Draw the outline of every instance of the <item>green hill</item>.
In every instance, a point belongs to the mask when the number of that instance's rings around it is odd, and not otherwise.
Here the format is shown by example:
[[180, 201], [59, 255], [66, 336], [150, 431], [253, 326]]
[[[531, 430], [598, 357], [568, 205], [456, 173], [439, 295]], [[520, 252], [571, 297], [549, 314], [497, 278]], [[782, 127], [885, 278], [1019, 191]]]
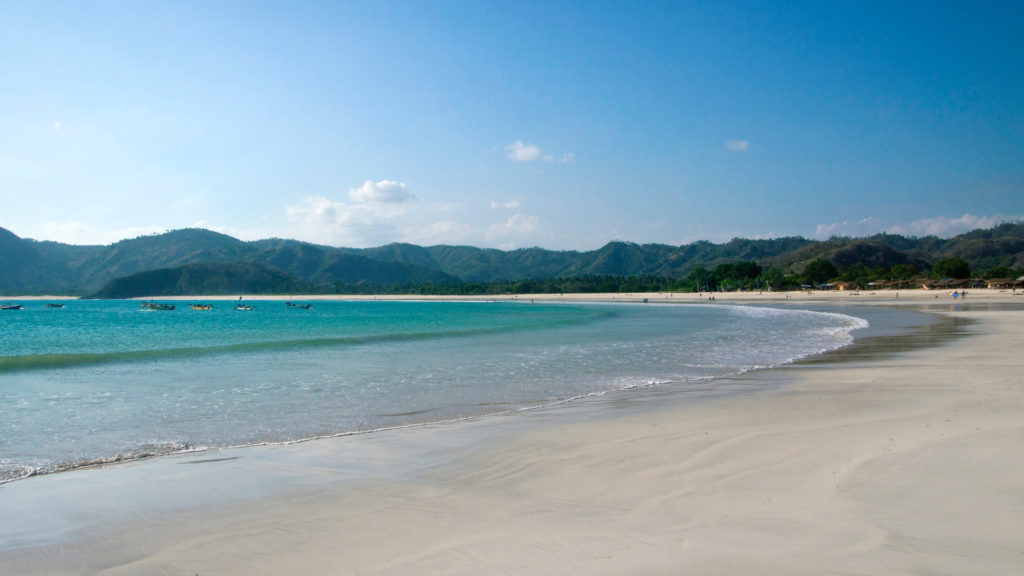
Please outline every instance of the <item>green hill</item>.
[[336, 248], [281, 238], [247, 242], [204, 229], [184, 229], [122, 241], [106, 246], [77, 246], [23, 239], [0, 227], [0, 292], [13, 295], [50, 293], [80, 295], [137, 292], [114, 281], [130, 280], [127, 286], [149, 286], [155, 296], [204, 287], [224, 293], [299, 292], [288, 283], [308, 291], [327, 292], [390, 286], [444, 286], [461, 283], [506, 283], [562, 278], [650, 277], [682, 280], [690, 275], [741, 262], [753, 262], [781, 277], [801, 274], [811, 262], [828, 261], [841, 276], [899, 267], [904, 275], [907, 270], [924, 273], [943, 258], [963, 259], [977, 273], [999, 268], [1008, 272], [1024, 268], [1024, 223], [1010, 223], [945, 239], [933, 237], [914, 238], [885, 234], [864, 238], [834, 238], [820, 242], [797, 237], [754, 240], [737, 238], [721, 245], [705, 241], [679, 246], [612, 242], [594, 251], [561, 251], [531, 248], [506, 251], [465, 246], [419, 246], [396, 243], [369, 249]]
[[146, 296], [268, 294], [307, 293], [313, 291], [313, 286], [290, 275], [253, 263], [215, 263], [207, 262], [141, 272], [113, 280], [90, 297], [97, 298], [128, 298]]

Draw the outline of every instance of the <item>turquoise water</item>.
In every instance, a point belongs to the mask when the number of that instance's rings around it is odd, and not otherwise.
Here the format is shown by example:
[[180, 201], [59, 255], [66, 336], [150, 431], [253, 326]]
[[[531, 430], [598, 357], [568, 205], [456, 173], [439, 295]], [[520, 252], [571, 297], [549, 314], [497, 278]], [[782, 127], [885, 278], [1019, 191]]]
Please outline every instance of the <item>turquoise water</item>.
[[189, 303], [175, 303], [176, 310], [145, 310], [137, 302], [115, 301], [76, 301], [59, 310], [40, 305], [21, 311], [9, 311], [0, 317], [4, 343], [0, 355], [0, 374], [16, 369], [62, 367], [132, 360], [151, 360], [191, 356], [326, 346], [355, 345], [375, 342], [463, 336], [548, 327], [584, 321], [599, 314], [566, 307], [535, 307], [525, 314], [521, 307], [459, 303], [435, 305], [403, 302], [316, 302], [311, 310], [287, 306], [282, 302], [245, 302], [256, 310], [236, 311], [234, 302], [215, 302], [211, 310], [192, 310]]
[[254, 301], [255, 311], [235, 311], [233, 302], [215, 302], [212, 311], [198, 311], [181, 302], [174, 311], [142, 310], [136, 301], [70, 301], [62, 310], [29, 303], [23, 311], [0, 311], [0, 481], [94, 464], [190, 450], [294, 441], [536, 408], [611, 391], [650, 386], [686, 386], [753, 369], [780, 364], [848, 344], [851, 330], [864, 326], [863, 321], [839, 314], [718, 305], [573, 305], [503, 302], [315, 302], [312, 311], [286, 307], [283, 302]]

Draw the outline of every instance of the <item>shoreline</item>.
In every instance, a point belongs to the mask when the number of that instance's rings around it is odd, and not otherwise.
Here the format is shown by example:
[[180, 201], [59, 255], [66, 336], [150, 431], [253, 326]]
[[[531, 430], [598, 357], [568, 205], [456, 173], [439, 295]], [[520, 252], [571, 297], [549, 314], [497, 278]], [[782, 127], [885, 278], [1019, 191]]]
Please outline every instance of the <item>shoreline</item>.
[[[498, 417], [514, 416], [525, 412], [559, 410], [566, 405], [578, 403], [592, 402], [603, 396], [619, 394], [643, 394], [645, 388], [660, 387], [679, 390], [685, 388], [709, 390], [699, 382], [721, 382], [735, 377], [731, 375], [710, 377], [705, 380], [686, 380], [603, 390], [565, 398], [552, 398], [548, 402], [521, 408], [511, 408], [473, 415], [466, 415], [440, 420], [432, 420], [357, 430], [345, 430], [307, 437], [299, 437], [276, 441], [265, 441], [210, 447], [181, 444], [163, 451], [146, 451], [135, 456], [131, 454], [120, 454], [109, 458], [75, 462], [40, 470], [33, 470], [21, 476], [0, 477], [0, 485], [58, 474], [72, 474], [78, 471], [108, 469], [112, 467], [141, 463], [161, 458], [201, 456], [228, 451], [244, 450], [256, 447], [282, 447], [333, 439], [416, 429], [427, 427], [455, 425], [465, 422]], [[841, 348], [813, 353], [794, 362], [812, 361], [813, 358], [828, 357], [842, 349], [850, 348], [867, 340], [875, 340], [879, 329], [875, 322], [882, 316], [869, 314], [870, 327], [855, 328], [851, 331], [859, 333], [853, 343], [845, 345]], [[828, 313], [840, 312], [840, 308], [827, 305], [800, 307]], [[791, 360], [769, 366], [751, 368], [755, 371], [774, 368], [795, 361]], [[898, 332], [913, 329], [898, 321], [892, 329]], [[883, 319], [888, 320], [899, 312], [886, 312]], [[920, 313], [915, 318], [932, 317]], [[600, 302], [589, 301], [582, 304], [597, 304]], [[620, 301], [619, 305], [636, 305]], [[921, 321], [915, 321], [912, 326], [918, 326]], [[0, 550], [3, 534], [0, 530]]]
[[[949, 569], [958, 574], [1003, 572], [1017, 562], [1024, 523], [1020, 498], [1004, 501], [1024, 473], [1016, 462], [997, 479], [990, 460], [994, 453], [1013, 454], [1021, 448], [1021, 363], [1011, 357], [1022, 333], [1020, 311], [1010, 296], [971, 299], [961, 302], [942, 301], [940, 315], [977, 322], [963, 329], [972, 335], [947, 344], [884, 355], [869, 350], [846, 360], [829, 356], [731, 378], [737, 385], [766, 384], [737, 395], [710, 396], [697, 402], [673, 401], [670, 391], [608, 399], [630, 409], [604, 407], [592, 414], [557, 422], [551, 412], [530, 414], [530, 425], [491, 420], [460, 425], [463, 431], [498, 433], [476, 443], [446, 437], [454, 428], [428, 425], [416, 432], [431, 464], [419, 471], [403, 471], [396, 455], [380, 469], [351, 471], [317, 455], [324, 446], [299, 446], [292, 458], [306, 463], [293, 473], [319, 476], [299, 479], [292, 493], [222, 502], [199, 509], [158, 511], [156, 521], [130, 517], [62, 548], [67, 557], [57, 561], [31, 547], [0, 552], [0, 558], [28, 574], [61, 573], [59, 568], [92, 566], [101, 574], [168, 573], [232, 574], [317, 573], [637, 573], [809, 573], [836, 572], [902, 573]], [[196, 456], [210, 472], [190, 479], [213, 488], [219, 470], [235, 465], [240, 475], [260, 464], [257, 458], [219, 460], [220, 453]], [[939, 513], [950, 509], [939, 496], [951, 497], [957, 510], [970, 504], [992, 526], [947, 522]], [[371, 441], [326, 442], [374, 458], [395, 448], [385, 434]], [[962, 484], [990, 490], [953, 494], [945, 479], [952, 473]], [[150, 468], [155, 472], [181, 474], [181, 460]], [[319, 466], [348, 477], [347, 482], [328, 482]], [[907, 509], [903, 500], [925, 497], [933, 505]], [[899, 305], [932, 306], [921, 298], [900, 297]], [[129, 560], [119, 548], [127, 543], [138, 550]], [[128, 477], [148, 464], [121, 468]], [[955, 385], [968, 373], [970, 390]]]
[[[245, 300], [264, 301], [444, 301], [577, 302], [581, 301], [658, 303], [675, 302], [729, 302], [752, 303], [758, 302], [787, 304], [836, 302], [915, 305], [937, 300], [941, 302], [969, 302], [977, 300], [996, 301], [1024, 301], [1024, 290], [984, 288], [966, 290], [967, 297], [954, 299], [952, 290], [928, 290], [919, 288], [903, 290], [820, 291], [744, 292], [697, 292], [592, 293], [465, 295], [445, 295], [385, 294], [369, 295], [347, 294], [297, 294], [293, 295], [267, 294], [143, 296], [123, 299], [129, 301], [211, 301], [215, 302]], [[0, 301], [81, 300], [80, 296], [58, 296], [36, 295], [8, 296], [0, 295]]]

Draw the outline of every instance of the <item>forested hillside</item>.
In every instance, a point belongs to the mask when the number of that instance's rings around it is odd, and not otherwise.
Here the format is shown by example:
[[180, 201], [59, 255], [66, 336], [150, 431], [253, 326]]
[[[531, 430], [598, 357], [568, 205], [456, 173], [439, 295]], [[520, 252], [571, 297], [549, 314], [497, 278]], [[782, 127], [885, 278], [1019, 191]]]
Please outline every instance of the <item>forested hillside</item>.
[[946, 239], [934, 237], [914, 238], [884, 234], [863, 238], [833, 238], [822, 242], [798, 237], [757, 240], [736, 239], [720, 244], [703, 241], [680, 246], [612, 242], [594, 251], [562, 251], [533, 248], [506, 251], [463, 246], [391, 244], [369, 249], [337, 248], [284, 239], [247, 242], [204, 229], [187, 229], [125, 240], [106, 246], [77, 246], [23, 239], [0, 227], [0, 294], [137, 295], [144, 286], [151, 295], [215, 290], [219, 293], [330, 292], [387, 290], [424, 291], [516, 289], [525, 285], [544, 286], [553, 291], [566, 287], [627, 285], [618, 279], [633, 278], [631, 285], [658, 286], [668, 289], [697, 289], [710, 286], [712, 278], [718, 287], [777, 286], [836, 279], [859, 282], [927, 277], [950, 271], [981, 277], [1020, 276], [1024, 267], [1024, 223], [1011, 223]]

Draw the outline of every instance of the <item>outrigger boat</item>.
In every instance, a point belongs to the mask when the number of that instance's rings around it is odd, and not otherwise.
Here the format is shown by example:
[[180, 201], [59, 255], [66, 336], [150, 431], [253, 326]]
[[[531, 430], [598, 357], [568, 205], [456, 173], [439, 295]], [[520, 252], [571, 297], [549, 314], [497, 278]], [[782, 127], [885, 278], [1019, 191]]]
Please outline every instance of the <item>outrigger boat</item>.
[[291, 302], [286, 302], [286, 306], [289, 308], [296, 308], [301, 309], [312, 310], [314, 305], [310, 304], [298, 304]]
[[143, 301], [140, 305], [140, 308], [148, 310], [174, 310], [176, 309], [175, 305]]
[[212, 304], [192, 304], [190, 305], [193, 310], [212, 310], [213, 306]]

